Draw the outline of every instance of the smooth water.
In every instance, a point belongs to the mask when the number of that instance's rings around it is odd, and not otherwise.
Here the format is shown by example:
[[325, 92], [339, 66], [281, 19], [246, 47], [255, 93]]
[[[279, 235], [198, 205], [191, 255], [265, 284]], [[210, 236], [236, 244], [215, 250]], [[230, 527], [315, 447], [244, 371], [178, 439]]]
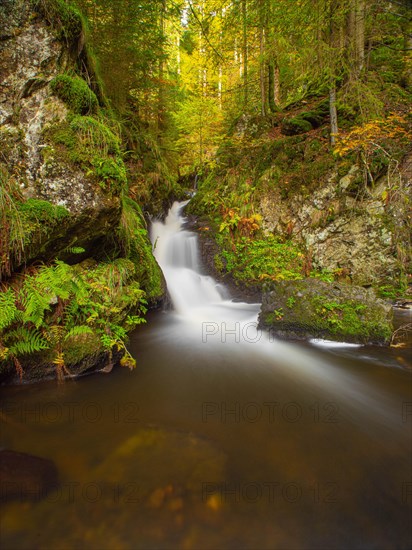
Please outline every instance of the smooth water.
[[411, 368], [407, 351], [317, 343], [284, 343], [256, 329], [258, 305], [230, 302], [226, 290], [200, 272], [196, 235], [182, 229], [181, 205], [175, 203], [164, 223], [154, 222], [152, 232], [155, 253], [167, 279], [174, 310], [150, 313], [148, 323], [133, 334], [129, 346], [139, 365], [133, 373], [120, 368], [108, 375], [93, 376], [59, 386], [54, 383], [1, 389], [3, 420], [1, 446], [53, 459], [60, 471], [60, 489], [35, 502], [12, 502], [2, 507], [0, 540], [3, 548], [184, 549], [371, 549], [411, 549], [412, 485], [412, 423]]

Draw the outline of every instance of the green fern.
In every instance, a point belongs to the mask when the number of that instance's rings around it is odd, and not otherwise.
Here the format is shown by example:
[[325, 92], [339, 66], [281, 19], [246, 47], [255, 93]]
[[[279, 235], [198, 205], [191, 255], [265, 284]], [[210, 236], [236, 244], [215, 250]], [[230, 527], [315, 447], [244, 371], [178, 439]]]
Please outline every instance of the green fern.
[[18, 328], [7, 333], [7, 336], [4, 340], [8, 350], [7, 354], [9, 357], [18, 356], [35, 353], [49, 348], [49, 344], [40, 332], [36, 330], [25, 328], [27, 327], [18, 327]]
[[19, 312], [16, 306], [15, 301], [15, 292], [10, 288], [0, 294], [0, 330], [5, 328], [11, 325], [15, 321], [17, 316]]
[[88, 326], [84, 325], [78, 325], [76, 326], [75, 326], [67, 332], [64, 338], [66, 341], [72, 338], [73, 338], [86, 335], [90, 335], [94, 334], [92, 329]]
[[85, 250], [83, 247], [79, 247], [73, 246], [72, 247], [68, 247], [64, 248], [62, 252], [64, 253], [73, 254], [82, 254], [86, 251]]

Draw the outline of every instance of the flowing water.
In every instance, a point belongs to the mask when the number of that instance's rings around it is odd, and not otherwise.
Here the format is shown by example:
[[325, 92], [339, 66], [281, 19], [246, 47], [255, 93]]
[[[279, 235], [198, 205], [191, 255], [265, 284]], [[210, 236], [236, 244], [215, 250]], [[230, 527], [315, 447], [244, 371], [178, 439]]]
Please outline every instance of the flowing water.
[[38, 500], [7, 503], [2, 508], [0, 541], [3, 548], [182, 549], [206, 550], [213, 549], [411, 549], [412, 520], [412, 419], [411, 368], [407, 351], [327, 343], [285, 343], [257, 330], [258, 305], [232, 302], [226, 290], [201, 272], [195, 234], [182, 229], [181, 204], [174, 204], [165, 222], [154, 222], [152, 232], [155, 253], [166, 277], [174, 310], [150, 313], [147, 323], [131, 336], [130, 349], [139, 364], [133, 373], [120, 368], [107, 375], [93, 376], [58, 386], [53, 382], [35, 386], [1, 388], [3, 422], [1, 446], [53, 459], [59, 469], [60, 488]]

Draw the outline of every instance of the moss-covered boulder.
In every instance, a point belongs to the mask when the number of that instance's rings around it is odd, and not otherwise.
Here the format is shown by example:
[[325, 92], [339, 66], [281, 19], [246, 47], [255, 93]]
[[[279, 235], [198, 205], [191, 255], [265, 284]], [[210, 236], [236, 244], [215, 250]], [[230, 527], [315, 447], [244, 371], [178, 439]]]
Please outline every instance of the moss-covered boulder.
[[133, 369], [134, 361], [124, 346], [127, 334], [143, 321], [148, 306], [159, 305], [166, 291], [163, 275], [153, 256], [145, 221], [139, 206], [127, 198], [129, 185], [119, 124], [110, 110], [104, 111], [103, 92], [94, 85], [87, 59], [86, 34], [83, 18], [77, 10], [64, 0], [7, 0], [0, 10], [0, 58], [0, 149], [3, 153], [0, 159], [0, 302], [0, 382], [33, 381], [54, 377], [60, 380], [99, 370], [108, 371], [116, 362]]
[[50, 84], [52, 91], [73, 110], [74, 113], [82, 115], [90, 114], [95, 112], [98, 106], [98, 101], [96, 96], [83, 79], [76, 76], [72, 76], [65, 74], [57, 76]]
[[118, 226], [122, 210], [120, 196], [127, 183], [126, 170], [123, 162], [119, 136], [110, 127], [113, 121], [98, 114], [98, 99], [83, 78], [78, 66], [81, 53], [84, 49], [84, 30], [81, 14], [60, 0], [47, 0], [28, 2], [9, 0], [0, 8], [0, 28], [5, 24], [0, 45], [0, 68], [2, 76], [0, 87], [0, 149], [4, 152], [0, 161], [0, 187], [4, 190], [0, 207], [0, 224], [6, 228], [0, 243], [0, 279], [33, 262], [52, 260], [56, 257], [70, 260], [70, 249], [84, 249], [85, 257], [98, 254], [106, 248], [107, 239]]
[[259, 323], [261, 328], [270, 329], [276, 336], [294, 339], [319, 338], [364, 344], [388, 345], [393, 330], [392, 321], [392, 306], [377, 297], [373, 290], [351, 285], [339, 283], [329, 283], [316, 279], [308, 279], [293, 281], [282, 281], [270, 283], [263, 294]]
[[286, 136], [292, 136], [304, 133], [311, 131], [313, 127], [310, 121], [302, 117], [298, 116], [293, 118], [288, 119], [284, 119], [281, 124], [281, 133]]

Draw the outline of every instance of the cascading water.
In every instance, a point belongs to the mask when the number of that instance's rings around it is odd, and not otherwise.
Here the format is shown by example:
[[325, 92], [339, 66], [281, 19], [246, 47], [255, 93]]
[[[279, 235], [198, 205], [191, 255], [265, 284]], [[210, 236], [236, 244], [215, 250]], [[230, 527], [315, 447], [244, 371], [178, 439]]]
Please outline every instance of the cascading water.
[[[152, 224], [151, 237], [154, 248], [154, 254], [166, 278], [168, 289], [179, 322], [175, 326], [177, 339], [184, 335], [184, 345], [193, 348], [203, 345], [203, 351], [212, 355], [218, 351], [220, 358], [230, 357], [236, 362], [235, 356], [250, 357], [251, 365], [256, 358], [270, 360], [275, 368], [293, 379], [298, 384], [305, 384], [328, 391], [346, 401], [347, 408], [355, 415], [361, 412], [374, 417], [375, 421], [394, 429], [399, 426], [397, 414], [393, 413], [394, 405], [384, 393], [367, 385], [355, 374], [345, 371], [319, 357], [314, 349], [284, 342], [271, 337], [271, 335], [258, 329], [258, 313], [261, 305], [234, 302], [224, 297], [224, 292], [212, 277], [200, 274], [198, 243], [197, 234], [183, 229], [185, 220], [180, 213], [188, 202], [174, 202], [164, 222], [156, 221]], [[334, 342], [320, 341], [320, 345], [334, 349], [358, 347], [352, 344], [340, 344]], [[388, 407], [381, 407], [386, 403]]]
[[213, 304], [218, 304], [222, 302], [223, 298], [214, 279], [200, 274], [197, 241], [197, 235], [188, 231], [182, 231], [183, 220], [179, 213], [186, 203], [175, 203], [172, 207], [164, 223], [158, 221], [153, 223], [152, 230], [152, 241], [154, 245], [154, 254], [167, 280], [168, 290], [177, 312], [183, 315], [190, 316], [195, 311]]

